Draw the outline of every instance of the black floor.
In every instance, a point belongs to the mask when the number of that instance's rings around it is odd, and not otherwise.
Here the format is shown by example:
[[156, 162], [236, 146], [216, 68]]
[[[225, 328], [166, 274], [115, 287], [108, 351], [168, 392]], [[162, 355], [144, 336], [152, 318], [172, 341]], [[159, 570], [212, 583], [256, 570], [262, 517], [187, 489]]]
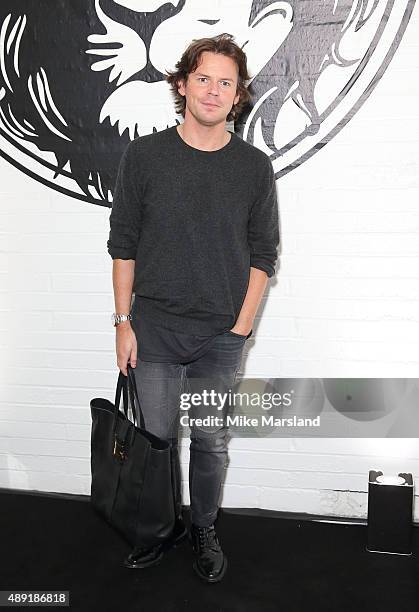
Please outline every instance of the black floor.
[[363, 612], [369, 610], [384, 612], [419, 612], [419, 528], [413, 528], [414, 554], [410, 557], [366, 552], [366, 527], [362, 524], [350, 525], [334, 524], [268, 516], [253, 516], [227, 511], [221, 512], [217, 524], [217, 533], [230, 562], [227, 574], [221, 583], [208, 585], [200, 580], [192, 570], [192, 553], [188, 542], [169, 552], [160, 565], [144, 570], [132, 570], [122, 567], [121, 562], [131, 548], [91, 507], [89, 502], [77, 499], [3, 491], [0, 495], [0, 590], [70, 590], [70, 609], [79, 611], [200, 612]]

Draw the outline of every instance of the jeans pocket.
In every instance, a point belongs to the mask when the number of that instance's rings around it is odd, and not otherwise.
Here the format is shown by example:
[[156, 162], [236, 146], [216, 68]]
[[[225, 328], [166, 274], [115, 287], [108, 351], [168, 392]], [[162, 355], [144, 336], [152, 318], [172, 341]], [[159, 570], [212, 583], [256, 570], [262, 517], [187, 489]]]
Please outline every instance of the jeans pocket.
[[237, 337], [245, 340], [249, 338], [252, 334], [253, 330], [252, 329], [248, 335], [237, 334], [236, 332], [234, 332], [230, 331], [232, 330], [228, 330], [227, 333]]

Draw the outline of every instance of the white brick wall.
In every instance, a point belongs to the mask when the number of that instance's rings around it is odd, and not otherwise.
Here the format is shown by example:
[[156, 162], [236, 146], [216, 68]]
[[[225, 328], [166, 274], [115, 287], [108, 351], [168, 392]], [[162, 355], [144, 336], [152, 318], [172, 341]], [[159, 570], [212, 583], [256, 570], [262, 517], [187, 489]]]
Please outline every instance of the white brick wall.
[[[400, 47], [376, 89], [350, 122], [324, 149], [278, 183], [283, 247], [280, 272], [261, 305], [253, 339], [248, 342], [241, 373], [248, 377], [418, 377], [419, 368], [419, 82], [417, 76], [419, 65], [419, 12], [416, 8]], [[109, 210], [73, 200], [46, 188], [0, 159], [2, 209], [0, 267], [2, 301], [0, 331], [2, 386], [0, 401], [0, 487], [90, 494], [90, 399], [96, 396], [113, 397], [117, 373], [114, 351], [114, 332], [109, 319], [113, 306], [111, 273], [112, 262], [106, 251]], [[243, 506], [351, 517], [366, 517], [368, 469], [381, 468], [388, 472], [409, 471], [419, 476], [419, 444], [417, 439], [399, 440], [232, 439], [223, 497], [223, 506]], [[182, 453], [185, 504], [188, 500], [187, 481], [188, 441], [184, 439]], [[419, 506], [416, 502], [415, 521], [419, 521]]]

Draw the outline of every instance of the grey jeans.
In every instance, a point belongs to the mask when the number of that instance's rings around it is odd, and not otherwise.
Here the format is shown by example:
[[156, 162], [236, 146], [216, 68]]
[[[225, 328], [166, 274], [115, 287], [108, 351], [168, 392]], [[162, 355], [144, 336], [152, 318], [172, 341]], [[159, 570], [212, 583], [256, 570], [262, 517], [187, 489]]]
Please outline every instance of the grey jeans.
[[[181, 394], [200, 393], [204, 390], [225, 394], [233, 387], [241, 361], [243, 349], [247, 337], [227, 331], [216, 336], [206, 353], [194, 361], [183, 363], [160, 363], [138, 360], [134, 371], [139, 398], [147, 430], [163, 439], [170, 441], [175, 459], [175, 495], [177, 516], [181, 515], [181, 481], [178, 446], [178, 436], [180, 421], [186, 414], [190, 432], [189, 488], [191, 504], [191, 522], [198, 526], [211, 526], [217, 517], [222, 480], [227, 457], [227, 435], [228, 429], [225, 419], [231, 406], [228, 400], [215, 406], [191, 406], [188, 410], [180, 409]], [[206, 417], [210, 417], [205, 425], [193, 420]]]

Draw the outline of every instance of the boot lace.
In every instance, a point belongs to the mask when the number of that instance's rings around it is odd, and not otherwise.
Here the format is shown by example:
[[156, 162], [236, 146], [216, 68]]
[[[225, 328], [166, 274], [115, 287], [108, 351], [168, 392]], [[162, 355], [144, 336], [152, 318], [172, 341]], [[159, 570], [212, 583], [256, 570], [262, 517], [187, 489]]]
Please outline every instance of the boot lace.
[[212, 550], [216, 552], [219, 550], [219, 545], [216, 533], [214, 528], [210, 529], [203, 527], [198, 527], [197, 531], [199, 540], [199, 545], [201, 549], [207, 549]]

